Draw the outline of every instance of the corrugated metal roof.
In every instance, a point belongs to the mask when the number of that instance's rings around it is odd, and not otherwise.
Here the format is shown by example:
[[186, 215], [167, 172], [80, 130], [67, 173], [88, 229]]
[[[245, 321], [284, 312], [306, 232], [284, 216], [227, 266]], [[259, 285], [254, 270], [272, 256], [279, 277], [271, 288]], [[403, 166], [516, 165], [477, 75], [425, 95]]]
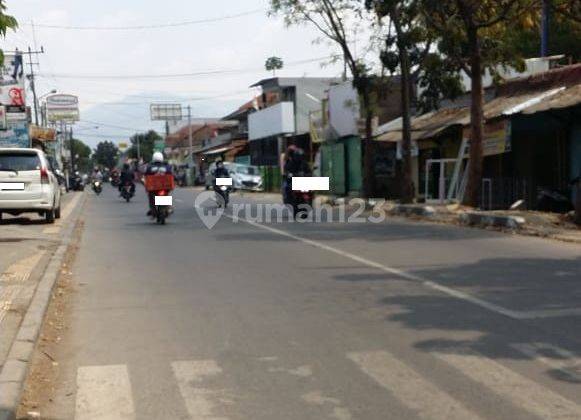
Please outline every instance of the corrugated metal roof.
[[[498, 90], [501, 95], [491, 100], [484, 105], [484, 116], [487, 120], [519, 114], [532, 114], [549, 110], [566, 108], [581, 104], [581, 65], [574, 65], [509, 82]], [[456, 125], [466, 126], [470, 124], [470, 112], [468, 107], [448, 108], [426, 114], [412, 119], [412, 140], [416, 141], [433, 137], [449, 127]], [[401, 117], [378, 128], [376, 140], [394, 142], [401, 141], [402, 135]]]
[[[412, 119], [412, 140], [416, 141], [423, 139], [430, 138], [438, 134], [447, 128], [456, 125], [465, 125], [469, 123], [469, 109], [464, 107], [462, 108], [448, 108], [428, 113]], [[389, 130], [380, 135], [375, 139], [378, 141], [396, 142], [401, 140], [402, 134], [402, 129], [401, 118], [388, 123]]]

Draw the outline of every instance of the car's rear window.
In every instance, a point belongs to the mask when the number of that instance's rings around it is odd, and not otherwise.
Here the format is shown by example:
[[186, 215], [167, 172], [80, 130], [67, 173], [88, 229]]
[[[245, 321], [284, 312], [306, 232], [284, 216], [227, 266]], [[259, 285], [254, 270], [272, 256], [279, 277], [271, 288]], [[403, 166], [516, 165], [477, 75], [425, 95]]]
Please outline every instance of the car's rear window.
[[41, 162], [37, 154], [33, 153], [19, 152], [11, 152], [9, 153], [0, 153], [0, 170], [4, 170], [27, 171], [39, 169], [41, 166]]

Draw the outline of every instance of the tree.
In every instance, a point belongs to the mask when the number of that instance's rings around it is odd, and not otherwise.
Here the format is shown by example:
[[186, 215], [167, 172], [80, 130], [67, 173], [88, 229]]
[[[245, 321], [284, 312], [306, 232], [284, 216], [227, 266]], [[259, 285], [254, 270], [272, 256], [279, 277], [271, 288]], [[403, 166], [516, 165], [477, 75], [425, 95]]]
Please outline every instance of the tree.
[[363, 153], [364, 181], [364, 195], [368, 197], [372, 194], [373, 168], [372, 143], [373, 131], [372, 127], [373, 113], [373, 99], [371, 90], [372, 80], [369, 69], [362, 60], [357, 59], [350, 47], [354, 44], [347, 33], [350, 33], [345, 22], [349, 17], [362, 20], [361, 17], [365, 12], [364, 4], [359, 0], [271, 0], [271, 14], [280, 14], [284, 17], [286, 25], [307, 24], [312, 25], [327, 39], [336, 45], [341, 51], [341, 55], [353, 78], [353, 85], [361, 98], [362, 108], [365, 118], [365, 138], [362, 144]]
[[[581, 25], [581, 21], [577, 21], [571, 18], [571, 13], [567, 14], [561, 13], [557, 10], [550, 8], [548, 51], [549, 55], [563, 54], [571, 58], [576, 62], [581, 60]], [[508, 34], [510, 42], [514, 43], [516, 49], [525, 57], [537, 57], [539, 54], [539, 47], [541, 44], [541, 38], [540, 25], [542, 5], [539, 4], [523, 26], [514, 28]], [[551, 2], [557, 7], [556, 1]]]
[[469, 178], [464, 199], [466, 205], [477, 206], [483, 169], [483, 86], [482, 77], [485, 70], [490, 71], [493, 76], [497, 76], [497, 70], [501, 67], [511, 66], [519, 70], [523, 70], [524, 62], [520, 53], [509, 40], [508, 32], [521, 23], [520, 18], [530, 12], [536, 0], [423, 0], [423, 12], [427, 23], [438, 36], [438, 50], [450, 61], [466, 72], [471, 80], [471, 103], [470, 107], [471, 123]]
[[283, 68], [283, 61], [280, 57], [272, 56], [267, 59], [265, 63], [265, 69], [268, 71], [272, 71], [274, 77], [276, 73], [276, 70], [279, 70]]
[[[0, 35], [3, 39], [6, 35], [9, 28], [15, 30], [18, 26], [17, 20], [12, 16], [5, 13], [7, 7], [4, 0], [0, 0]], [[4, 54], [1, 48], [0, 50], [0, 65], [2, 65], [4, 61]]]
[[403, 173], [402, 182], [402, 202], [412, 202], [414, 195], [414, 189], [412, 177], [411, 136], [411, 113], [413, 85], [416, 79], [424, 89], [420, 103], [424, 111], [437, 107], [441, 96], [454, 97], [460, 93], [461, 89], [458, 75], [441, 60], [439, 55], [431, 50], [433, 39], [433, 35], [425, 26], [420, 12], [421, 0], [366, 0], [366, 7], [375, 12], [381, 25], [383, 19], [387, 18], [389, 30], [384, 39], [385, 44], [381, 54], [381, 61], [384, 67], [392, 74], [399, 71], [401, 87]]
[[91, 151], [90, 147], [80, 140], [72, 138], [71, 149], [72, 147], [71, 153], [75, 153], [75, 162], [78, 169], [82, 172], [89, 172], [91, 168]]
[[103, 166], [107, 168], [112, 168], [116, 166], [118, 157], [119, 151], [117, 147], [113, 142], [109, 141], [99, 142], [96, 148], [93, 155], [93, 161], [97, 164]]
[[154, 145], [156, 140], [162, 140], [162, 138], [157, 132], [153, 130], [149, 130], [148, 132], [142, 133], [137, 133], [131, 137], [130, 141], [132, 145], [128, 151], [128, 156], [134, 159], [143, 158], [146, 162], [151, 160], [152, 155], [154, 150]]

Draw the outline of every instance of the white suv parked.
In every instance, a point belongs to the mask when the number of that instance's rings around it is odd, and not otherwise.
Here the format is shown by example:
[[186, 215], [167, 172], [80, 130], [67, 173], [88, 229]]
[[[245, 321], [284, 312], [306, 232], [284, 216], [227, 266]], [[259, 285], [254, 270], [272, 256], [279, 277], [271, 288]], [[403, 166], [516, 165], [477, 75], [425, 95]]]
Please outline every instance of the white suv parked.
[[54, 223], [55, 218], [60, 218], [61, 200], [61, 192], [56, 175], [50, 166], [49, 161], [41, 150], [30, 148], [0, 148], [0, 220], [3, 212], [14, 215], [31, 212], [44, 216], [47, 223]]

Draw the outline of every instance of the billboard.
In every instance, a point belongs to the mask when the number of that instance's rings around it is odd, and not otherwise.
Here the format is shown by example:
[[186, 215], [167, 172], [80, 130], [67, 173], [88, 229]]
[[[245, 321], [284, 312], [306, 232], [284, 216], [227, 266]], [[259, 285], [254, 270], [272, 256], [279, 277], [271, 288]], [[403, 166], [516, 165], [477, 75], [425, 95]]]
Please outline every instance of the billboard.
[[6, 53], [4, 59], [4, 63], [0, 70], [0, 105], [4, 105], [6, 109], [7, 118], [11, 120], [10, 115], [15, 114], [20, 114], [20, 116], [13, 117], [12, 120], [26, 120], [26, 105], [23, 62], [22, 54], [19, 52], [10, 54]]
[[151, 104], [150, 107], [151, 120], [156, 121], [177, 121], [182, 119], [182, 108], [181, 104], [169, 104], [160, 103], [156, 104]]
[[13, 122], [7, 122], [7, 130], [0, 130], [0, 147], [21, 147], [25, 148], [30, 147], [30, 139], [29, 134], [28, 125], [27, 121], [17, 121]]
[[47, 96], [46, 100], [46, 117], [49, 122], [74, 122], [79, 121], [80, 118], [78, 97], [73, 95], [65, 94], [55, 94]]

